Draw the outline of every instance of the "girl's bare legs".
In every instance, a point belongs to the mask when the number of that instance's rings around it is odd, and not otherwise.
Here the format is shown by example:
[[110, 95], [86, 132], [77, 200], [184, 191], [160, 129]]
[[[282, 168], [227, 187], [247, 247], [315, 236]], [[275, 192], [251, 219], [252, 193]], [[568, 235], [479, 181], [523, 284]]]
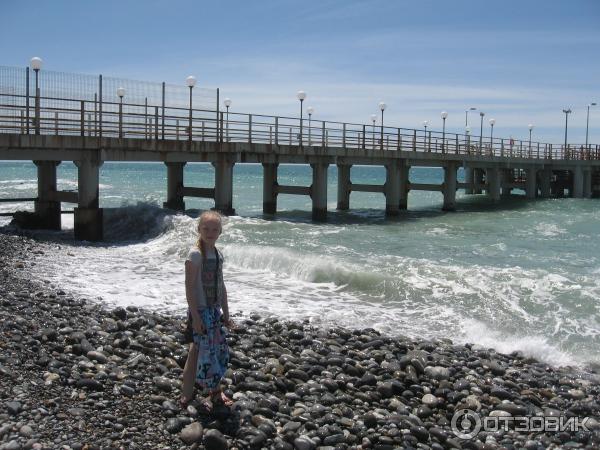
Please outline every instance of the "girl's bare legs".
[[198, 346], [194, 343], [190, 343], [187, 359], [184, 367], [183, 374], [183, 385], [181, 391], [182, 392], [181, 399], [181, 403], [187, 403], [192, 399], [193, 395], [194, 385], [197, 367], [198, 353]]

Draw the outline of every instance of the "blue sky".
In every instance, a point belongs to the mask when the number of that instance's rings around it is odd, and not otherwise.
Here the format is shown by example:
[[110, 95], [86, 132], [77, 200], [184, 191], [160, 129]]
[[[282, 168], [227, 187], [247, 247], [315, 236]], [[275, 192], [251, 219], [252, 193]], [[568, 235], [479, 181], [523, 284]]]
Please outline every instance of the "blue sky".
[[[223, 97], [231, 97], [233, 111], [296, 116], [299, 110], [295, 94], [301, 88], [309, 95], [304, 105], [315, 107], [314, 119], [367, 122], [381, 100], [387, 102], [386, 124], [412, 128], [428, 119], [431, 129], [441, 128], [440, 111], [448, 110], [447, 130], [463, 132], [466, 107], [474, 106], [485, 112], [485, 128], [489, 117], [497, 120], [493, 135], [526, 139], [528, 123], [535, 124], [534, 139], [561, 143], [564, 131], [564, 107], [572, 107], [568, 131], [571, 142], [585, 142], [586, 104], [600, 101], [600, 0], [525, 0], [313, 1], [153, 1], [34, 1], [0, 0], [0, 61], [1, 65], [26, 66], [32, 55], [44, 58], [44, 69], [184, 84], [185, 77], [193, 73], [201, 86], [220, 88]], [[600, 144], [600, 107], [592, 107], [590, 114], [590, 142]], [[478, 132], [478, 112], [470, 113], [472, 129]]]

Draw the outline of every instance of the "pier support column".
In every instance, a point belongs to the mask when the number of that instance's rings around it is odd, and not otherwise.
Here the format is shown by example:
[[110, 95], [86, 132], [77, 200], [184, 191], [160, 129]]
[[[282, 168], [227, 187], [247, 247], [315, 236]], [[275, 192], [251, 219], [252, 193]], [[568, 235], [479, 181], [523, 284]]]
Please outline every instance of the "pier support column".
[[445, 178], [444, 179], [444, 185], [443, 189], [444, 201], [442, 209], [445, 211], [454, 211], [456, 207], [455, 202], [456, 197], [457, 177], [457, 168], [455, 164], [451, 163], [444, 167]]
[[386, 181], [385, 186], [386, 208], [386, 215], [391, 216], [396, 216], [399, 214], [400, 206], [400, 173], [398, 160], [394, 160], [386, 165]]
[[184, 170], [185, 162], [165, 162], [167, 169], [167, 201], [163, 203], [163, 207], [178, 211], [184, 211], [185, 207], [184, 198], [182, 194], [182, 189], [184, 185]]
[[324, 163], [316, 163], [311, 165], [313, 172], [313, 180], [311, 188], [312, 210], [312, 218], [316, 221], [324, 221], [327, 217], [327, 182], [328, 164]]
[[526, 181], [525, 185], [526, 197], [528, 199], [536, 199], [537, 190], [536, 169], [534, 168], [526, 168]]
[[399, 210], [407, 210], [407, 202], [409, 190], [409, 176], [410, 166], [407, 165], [406, 160], [401, 160], [398, 165], [399, 175]]
[[214, 209], [225, 215], [234, 215], [235, 211], [233, 207], [233, 171], [234, 163], [226, 160], [211, 163], [215, 169], [215, 205]]
[[552, 170], [549, 168], [544, 168], [540, 173], [540, 194], [541, 198], [549, 198], [551, 194], [551, 186]]
[[578, 164], [573, 170], [573, 185], [572, 198], [583, 198], [583, 172], [582, 168]]
[[488, 194], [493, 202], [497, 202], [500, 200], [501, 188], [501, 174], [500, 170], [496, 167], [486, 169], [486, 176], [488, 183]]
[[473, 169], [473, 180], [474, 184], [473, 193], [476, 194], [481, 194], [482, 192], [481, 186], [483, 183], [483, 177], [484, 173], [483, 169]]
[[351, 165], [341, 164], [337, 164], [338, 174], [338, 182], [337, 205], [337, 210], [349, 210], [350, 188], [350, 181]]
[[271, 215], [276, 213], [277, 205], [277, 194], [276, 190], [277, 182], [277, 174], [278, 164], [274, 163], [263, 163], [263, 210], [263, 214], [269, 214]]
[[501, 193], [502, 197], [509, 197], [512, 192], [512, 183], [514, 183], [514, 174], [512, 169], [503, 169], [500, 174], [501, 180]]
[[591, 198], [592, 194], [592, 173], [591, 169], [588, 169], [583, 171], [583, 198]]
[[103, 211], [99, 206], [99, 170], [103, 163], [98, 160], [83, 160], [74, 162], [78, 169], [78, 206], [74, 211], [74, 234], [76, 239], [92, 241], [101, 241], [103, 238]]
[[37, 167], [38, 185], [38, 199], [34, 204], [34, 210], [40, 221], [39, 226], [44, 229], [61, 230], [61, 206], [60, 202], [48, 200], [48, 193], [57, 191], [57, 167], [61, 161], [33, 161]]
[[465, 183], [466, 185], [465, 190], [465, 194], [470, 195], [474, 194], [474, 188], [473, 184], [474, 180], [474, 169], [472, 168], [466, 167], [464, 168], [465, 178]]

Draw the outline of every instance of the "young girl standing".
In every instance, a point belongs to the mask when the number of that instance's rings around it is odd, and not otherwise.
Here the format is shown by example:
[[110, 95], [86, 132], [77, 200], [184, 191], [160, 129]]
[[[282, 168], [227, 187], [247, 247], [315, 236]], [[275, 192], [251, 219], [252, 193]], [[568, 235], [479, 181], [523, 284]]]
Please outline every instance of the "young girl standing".
[[180, 402], [183, 407], [192, 400], [194, 383], [209, 395], [203, 400], [203, 406], [209, 410], [216, 404], [232, 405], [232, 401], [221, 391], [220, 383], [229, 362], [229, 351], [226, 340], [225, 327], [234, 327], [229, 315], [227, 295], [222, 273], [223, 257], [214, 245], [222, 232], [222, 220], [220, 214], [214, 211], [205, 211], [200, 217], [198, 224], [199, 237], [195, 247], [191, 249], [185, 263], [185, 287], [188, 306], [188, 325], [191, 329], [191, 342], [183, 374], [183, 384]]

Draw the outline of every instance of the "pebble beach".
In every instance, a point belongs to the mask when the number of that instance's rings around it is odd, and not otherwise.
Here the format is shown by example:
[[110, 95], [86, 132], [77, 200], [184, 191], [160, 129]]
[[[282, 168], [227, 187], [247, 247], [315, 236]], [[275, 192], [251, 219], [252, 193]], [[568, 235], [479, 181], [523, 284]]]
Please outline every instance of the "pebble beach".
[[[585, 368], [555, 367], [518, 353], [502, 354], [474, 343], [458, 345], [447, 339], [425, 340], [386, 336], [373, 329], [350, 329], [339, 327], [316, 327], [309, 321], [245, 315], [233, 316], [240, 327], [230, 332], [231, 365], [224, 379], [225, 391], [235, 402], [231, 408], [219, 407], [207, 414], [196, 400], [183, 410], [178, 403], [182, 370], [187, 354], [181, 327], [183, 317], [130, 306], [112, 308], [68, 292], [47, 280], [30, 278], [28, 269], [36, 264], [36, 256], [53, 251], [62, 243], [36, 240], [13, 230], [0, 232], [0, 450], [37, 449], [222, 449], [269, 448], [286, 450], [419, 448], [424, 449], [493, 449], [600, 448], [600, 370], [595, 365]], [[460, 438], [451, 425], [456, 412], [469, 410], [481, 417], [541, 416], [586, 418], [585, 428], [578, 431], [521, 431], [512, 426], [508, 430], [480, 431], [470, 439]]]

